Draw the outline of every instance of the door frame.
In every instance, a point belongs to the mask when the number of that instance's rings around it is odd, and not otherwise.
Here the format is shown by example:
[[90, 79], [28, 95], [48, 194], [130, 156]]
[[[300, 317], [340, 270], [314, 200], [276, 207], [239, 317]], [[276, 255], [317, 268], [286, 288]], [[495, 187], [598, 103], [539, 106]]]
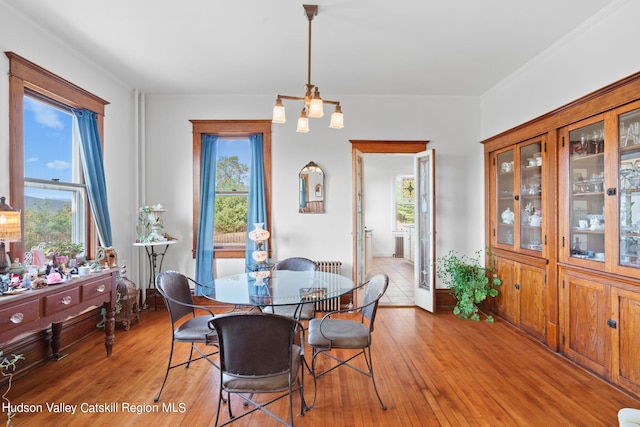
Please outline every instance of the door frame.
[[[357, 283], [359, 263], [358, 244], [357, 240], [358, 236], [357, 207], [358, 200], [357, 187], [357, 174], [356, 167], [358, 152], [362, 154], [411, 154], [413, 155], [426, 150], [429, 140], [348, 140], [352, 145], [352, 225], [353, 229], [352, 252], [352, 279], [357, 286], [358, 282]], [[360, 230], [363, 236], [364, 230]]]

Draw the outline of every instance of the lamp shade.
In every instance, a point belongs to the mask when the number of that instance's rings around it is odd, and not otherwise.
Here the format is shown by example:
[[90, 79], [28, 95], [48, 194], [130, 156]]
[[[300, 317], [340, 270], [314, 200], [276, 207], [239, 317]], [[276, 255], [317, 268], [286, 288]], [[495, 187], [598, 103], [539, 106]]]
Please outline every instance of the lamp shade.
[[265, 225], [262, 223], [254, 223], [254, 229], [248, 235], [249, 239], [255, 242], [262, 242], [268, 240], [270, 236], [270, 232], [262, 227]]
[[314, 94], [310, 101], [309, 106], [309, 118], [320, 118], [324, 116], [323, 102], [317, 87], [316, 88]]
[[344, 127], [343, 114], [340, 105], [337, 105], [335, 111], [332, 113], [330, 123], [330, 128], [338, 129], [342, 129]]
[[309, 131], [309, 123], [306, 111], [307, 110], [303, 109], [297, 123], [297, 127], [296, 131], [302, 133], [308, 133]]
[[5, 203], [5, 197], [0, 197], [0, 241], [9, 242], [17, 242], [21, 240], [21, 213], [19, 210], [15, 210]]
[[272, 122], [275, 123], [286, 123], [285, 108], [281, 99], [278, 98], [275, 105], [273, 109], [273, 115]]

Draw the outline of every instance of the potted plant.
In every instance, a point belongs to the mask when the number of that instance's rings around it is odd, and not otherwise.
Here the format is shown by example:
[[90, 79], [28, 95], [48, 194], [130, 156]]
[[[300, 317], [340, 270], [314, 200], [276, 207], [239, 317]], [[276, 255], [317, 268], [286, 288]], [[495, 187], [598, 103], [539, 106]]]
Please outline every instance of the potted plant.
[[[69, 240], [50, 243], [45, 246], [45, 255], [52, 258], [56, 263], [62, 264], [66, 264], [67, 261], [75, 258], [77, 254], [81, 253], [84, 249], [82, 243], [75, 243]], [[64, 260], [61, 258], [64, 257]]]
[[[487, 267], [483, 267], [480, 262], [482, 250], [477, 251], [474, 258], [452, 250], [445, 256], [437, 258], [437, 275], [449, 288], [451, 294], [457, 299], [453, 312], [461, 318], [479, 321], [481, 312], [478, 305], [488, 297], [494, 297], [498, 295], [498, 291], [495, 287], [500, 285], [501, 281], [495, 271], [495, 259], [489, 247], [487, 247]], [[493, 317], [486, 315], [486, 322], [493, 322]]]

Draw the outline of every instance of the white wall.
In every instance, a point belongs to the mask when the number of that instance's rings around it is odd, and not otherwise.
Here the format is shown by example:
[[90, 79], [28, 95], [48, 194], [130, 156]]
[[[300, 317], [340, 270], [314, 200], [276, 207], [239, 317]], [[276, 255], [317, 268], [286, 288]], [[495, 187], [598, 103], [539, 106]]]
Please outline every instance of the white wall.
[[[104, 152], [105, 170], [114, 246], [118, 251], [120, 260], [128, 260], [130, 276], [136, 281], [138, 251], [133, 251], [132, 243], [135, 239], [136, 205], [134, 189], [137, 181], [137, 168], [135, 163], [133, 98], [131, 89], [125, 84], [79, 55], [73, 48], [60, 42], [54, 37], [35, 26], [27, 19], [16, 13], [7, 5], [0, 3], [0, 48], [1, 52], [12, 51], [109, 102], [105, 110], [105, 131]], [[9, 65], [8, 58], [2, 53], [0, 59], [0, 140], [0, 194], [9, 197], [9, 143], [8, 102], [8, 79]], [[42, 153], [50, 157], [53, 153]]]
[[392, 233], [396, 227], [395, 204], [395, 176], [400, 175], [413, 175], [414, 163], [414, 156], [387, 154], [364, 154], [364, 213], [365, 225], [372, 230], [372, 251], [374, 257], [391, 257], [395, 252], [395, 241]]
[[[343, 261], [345, 274], [349, 274], [352, 267], [352, 164], [350, 139], [430, 140], [428, 147], [436, 149], [437, 217], [438, 224], [437, 253], [445, 253], [453, 247], [471, 254], [483, 246], [483, 226], [481, 216], [469, 216], [465, 206], [482, 206], [482, 146], [477, 143], [479, 135], [479, 100], [475, 98], [451, 97], [336, 96], [340, 100], [345, 116], [345, 129], [339, 130], [328, 129], [328, 115], [321, 119], [311, 119], [309, 134], [295, 133], [295, 119], [300, 107], [295, 103], [286, 103], [288, 120], [284, 125], [273, 125], [273, 224], [269, 225], [273, 236], [274, 259], [296, 256]], [[192, 138], [190, 119], [269, 119], [275, 96], [184, 96], [148, 95], [146, 108], [147, 160], [147, 203], [161, 203], [169, 210], [164, 218], [166, 229], [181, 240], [170, 251], [165, 266], [193, 274], [194, 263], [191, 257], [192, 221]], [[298, 172], [310, 160], [322, 167], [326, 175], [325, 214], [298, 214]], [[236, 262], [231, 268], [221, 261], [219, 274], [242, 269], [243, 264]]]
[[[636, 0], [619, 0], [609, 6], [552, 46], [520, 70], [501, 82], [482, 96], [481, 113], [482, 117], [481, 128], [482, 140], [544, 114], [616, 81], [640, 71], [640, 57], [637, 43], [640, 38], [640, 2]], [[539, 29], [544, 30], [544, 25], [542, 21]]]

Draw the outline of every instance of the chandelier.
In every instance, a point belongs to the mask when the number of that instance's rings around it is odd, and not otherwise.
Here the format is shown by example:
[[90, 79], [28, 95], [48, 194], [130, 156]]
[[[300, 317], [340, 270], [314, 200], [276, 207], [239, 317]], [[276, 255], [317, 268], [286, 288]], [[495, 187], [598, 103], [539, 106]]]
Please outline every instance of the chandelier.
[[320, 95], [319, 88], [311, 83], [311, 31], [312, 21], [318, 12], [318, 5], [303, 5], [307, 17], [309, 22], [308, 35], [308, 75], [306, 87], [306, 92], [304, 97], [299, 97], [283, 95], [278, 95], [273, 111], [272, 123], [286, 123], [285, 111], [282, 99], [304, 101], [304, 105], [298, 120], [296, 131], [304, 133], [309, 132], [309, 118], [319, 118], [324, 116], [324, 104], [330, 104], [335, 105], [335, 111], [332, 113], [329, 128], [340, 129], [344, 127], [343, 120], [343, 114], [339, 102], [322, 99]]

